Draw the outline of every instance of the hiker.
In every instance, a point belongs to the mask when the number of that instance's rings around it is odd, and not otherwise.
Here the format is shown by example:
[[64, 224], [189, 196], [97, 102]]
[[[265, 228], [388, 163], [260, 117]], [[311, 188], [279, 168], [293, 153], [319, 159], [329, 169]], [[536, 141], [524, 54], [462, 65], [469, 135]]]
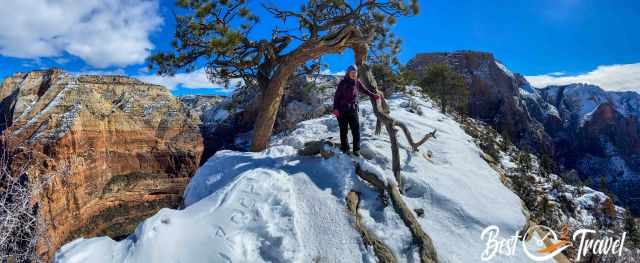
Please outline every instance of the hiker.
[[357, 68], [354, 64], [347, 68], [344, 78], [338, 84], [334, 97], [333, 112], [337, 119], [339, 124], [340, 134], [341, 150], [345, 153], [349, 153], [349, 147], [347, 134], [350, 127], [353, 139], [353, 154], [357, 156], [359, 155], [360, 145], [360, 131], [358, 115], [358, 89], [374, 99], [378, 99], [379, 96], [365, 87], [358, 79], [357, 74]]

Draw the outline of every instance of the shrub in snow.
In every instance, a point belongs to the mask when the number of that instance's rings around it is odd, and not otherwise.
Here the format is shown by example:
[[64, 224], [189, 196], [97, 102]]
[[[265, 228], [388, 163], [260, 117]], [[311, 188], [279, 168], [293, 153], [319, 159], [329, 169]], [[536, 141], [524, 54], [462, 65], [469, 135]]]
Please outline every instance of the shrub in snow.
[[34, 183], [31, 187], [27, 179], [26, 170], [28, 161], [24, 163], [21, 167], [11, 167], [11, 159], [16, 156], [4, 149], [0, 154], [0, 262], [36, 262], [40, 262], [35, 252], [36, 243], [41, 233], [42, 227], [36, 216], [37, 208], [32, 205], [31, 200], [37, 186]]

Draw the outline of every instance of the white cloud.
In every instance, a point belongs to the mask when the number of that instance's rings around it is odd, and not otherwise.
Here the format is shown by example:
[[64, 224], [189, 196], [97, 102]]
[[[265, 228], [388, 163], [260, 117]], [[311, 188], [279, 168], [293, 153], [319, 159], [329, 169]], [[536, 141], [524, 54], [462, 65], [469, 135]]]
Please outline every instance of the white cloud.
[[77, 75], [120, 75], [125, 76], [127, 75], [124, 69], [117, 69], [113, 70], [88, 70], [77, 72], [70, 72], [70, 74]]
[[[140, 75], [135, 77], [144, 82], [151, 83], [164, 86], [171, 90], [172, 90], [180, 86], [184, 88], [195, 89], [209, 88], [212, 89], [224, 89], [224, 85], [221, 83], [212, 83], [208, 78], [204, 68], [199, 69], [188, 73], [178, 73], [173, 76], [162, 76], [153, 74], [147, 75]], [[240, 80], [232, 80], [230, 84], [230, 88], [234, 87], [240, 83]]]
[[576, 75], [567, 75], [561, 72], [556, 72], [547, 74], [532, 76], [526, 76], [526, 78], [533, 86], [542, 88], [551, 85], [563, 85], [575, 83], [585, 83], [597, 85], [606, 90], [635, 91], [640, 92], [640, 63], [636, 63], [632, 64], [604, 65], [598, 67], [594, 70], [584, 74]]
[[562, 76], [567, 74], [564, 72], [551, 72], [553, 73], [549, 73], [546, 75], [557, 76]]
[[0, 55], [22, 58], [58, 57], [67, 53], [80, 58], [90, 65], [99, 68], [143, 63], [154, 46], [149, 39], [149, 34], [158, 28], [162, 23], [162, 19], [158, 13], [158, 0], [92, 0], [88, 1], [68, 0], [51, 1], [47, 0], [0, 0]]
[[332, 75], [343, 76], [347, 73], [344, 70], [342, 71], [333, 72], [329, 69], [325, 69], [320, 72], [320, 73], [326, 75]]
[[53, 58], [52, 60], [59, 65], [61, 65], [66, 64], [70, 62], [70, 59], [62, 57], [57, 57], [59, 58]]

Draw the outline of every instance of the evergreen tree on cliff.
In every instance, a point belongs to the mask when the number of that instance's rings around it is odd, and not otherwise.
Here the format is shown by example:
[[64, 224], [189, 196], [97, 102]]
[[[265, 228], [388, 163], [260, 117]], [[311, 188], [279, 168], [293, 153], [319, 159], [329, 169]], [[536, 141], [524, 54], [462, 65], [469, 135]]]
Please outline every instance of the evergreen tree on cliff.
[[463, 77], [451, 69], [445, 63], [434, 63], [436, 64], [429, 65], [424, 73], [424, 76], [419, 83], [423, 89], [423, 92], [436, 100], [442, 111], [444, 113], [448, 112], [451, 107], [456, 110], [461, 114], [465, 113], [465, 107], [468, 99], [469, 93], [468, 89], [465, 85]]
[[173, 51], [155, 54], [151, 59], [151, 67], [156, 66], [158, 74], [167, 75], [175, 74], [179, 70], [193, 71], [199, 61], [205, 61], [208, 78], [229, 84], [232, 79], [242, 79], [246, 85], [259, 85], [262, 90], [261, 109], [256, 119], [251, 150], [260, 151], [267, 147], [287, 80], [293, 74], [300, 69], [315, 69], [317, 59], [326, 54], [339, 53], [347, 49], [354, 49], [356, 64], [363, 65], [368, 57], [369, 46], [375, 43], [381, 43], [382, 50], [390, 43], [395, 43], [389, 29], [395, 22], [398, 17], [415, 15], [418, 11], [418, 0], [309, 0], [295, 7], [282, 7], [286, 5], [292, 6], [291, 2], [277, 6], [266, 0], [261, 6], [267, 13], [282, 21], [281, 27], [273, 25], [271, 37], [261, 39], [253, 38], [251, 32], [259, 20], [246, 0], [179, 0], [176, 5], [183, 9], [176, 17], [176, 28], [175, 37], [172, 43]]

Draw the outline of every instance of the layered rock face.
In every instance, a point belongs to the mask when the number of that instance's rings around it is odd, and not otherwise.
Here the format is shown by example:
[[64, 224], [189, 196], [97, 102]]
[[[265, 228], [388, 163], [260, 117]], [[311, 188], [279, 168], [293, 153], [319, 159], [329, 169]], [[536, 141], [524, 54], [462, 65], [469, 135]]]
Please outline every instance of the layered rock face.
[[469, 108], [473, 117], [487, 122], [509, 137], [521, 147], [551, 156], [560, 166], [560, 170], [577, 170], [583, 180], [591, 180], [597, 188], [602, 177], [606, 181], [608, 189], [614, 193], [619, 204], [629, 206], [635, 214], [640, 214], [640, 169], [640, 94], [633, 92], [610, 92], [593, 85], [577, 84], [562, 86], [552, 86], [541, 89], [532, 87], [523, 76], [511, 72], [489, 53], [464, 51], [460, 52], [419, 54], [408, 63], [407, 67], [419, 75], [429, 65], [435, 63], [444, 63], [463, 76], [471, 91], [469, 102]]
[[140, 221], [164, 207], [176, 207], [180, 205], [183, 190], [190, 177], [197, 168], [203, 151], [203, 141], [199, 129], [197, 116], [191, 116], [188, 109], [164, 87], [146, 84], [131, 78], [115, 76], [73, 76], [57, 70], [16, 74], [6, 79], [0, 88], [0, 109], [5, 118], [0, 124], [4, 147], [17, 153], [14, 164], [29, 162], [28, 176], [31, 183], [49, 182], [43, 184], [44, 188], [33, 197], [39, 216], [47, 228], [38, 246], [38, 252], [47, 259], [63, 244], [76, 238], [103, 235], [117, 237], [131, 233]]
[[189, 115], [196, 118], [200, 120], [205, 117], [204, 113], [214, 107], [222, 101], [223, 101], [225, 97], [214, 95], [186, 95], [178, 98], [183, 105], [190, 110]]

